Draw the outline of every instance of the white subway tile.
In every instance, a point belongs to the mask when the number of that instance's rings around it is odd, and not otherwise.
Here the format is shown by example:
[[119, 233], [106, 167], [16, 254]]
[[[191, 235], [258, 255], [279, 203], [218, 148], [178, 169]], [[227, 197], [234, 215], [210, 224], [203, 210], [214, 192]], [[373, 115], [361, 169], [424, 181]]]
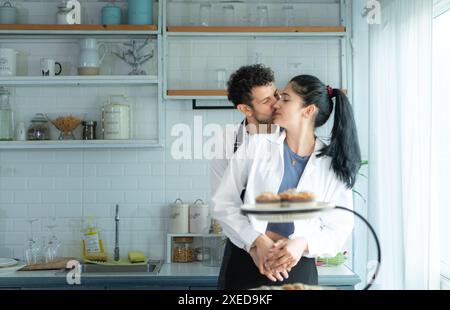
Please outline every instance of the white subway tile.
[[[121, 191], [98, 191], [96, 195], [98, 204], [99, 203], [120, 203], [124, 202], [124, 193]], [[128, 201], [128, 200], [125, 202], [133, 203], [133, 201]]]
[[150, 164], [146, 164], [142, 163], [143, 164], [126, 164], [125, 167], [125, 175], [128, 176], [140, 176], [144, 175], [148, 176], [151, 175], [152, 169], [151, 171], [152, 167]]
[[41, 163], [49, 163], [54, 162], [55, 158], [54, 153], [53, 151], [45, 150], [32, 150], [26, 153], [28, 162]]
[[[73, 164], [68, 164], [68, 176], [75, 177], [79, 176], [83, 176], [83, 164], [77, 164], [71, 163]], [[87, 171], [87, 166], [89, 165], [84, 165], [86, 169]], [[95, 175], [95, 169], [92, 173]], [[88, 171], [91, 172], [91, 170]]]
[[177, 163], [167, 163], [166, 166], [166, 175], [169, 176], [175, 176], [179, 175], [179, 164]]
[[138, 184], [137, 186], [138, 181], [136, 177], [126, 177], [122, 176], [120, 177], [111, 179], [111, 189], [114, 190], [135, 190], [138, 188]]
[[26, 152], [14, 151], [8, 151], [2, 150], [2, 162], [6, 163], [11, 162], [26, 162], [28, 158], [27, 159], [27, 154]]
[[56, 177], [55, 180], [55, 189], [58, 190], [81, 190], [83, 186], [81, 177]]
[[111, 179], [108, 177], [86, 177], [84, 178], [83, 179], [83, 183], [84, 189], [95, 190], [104, 190], [112, 188], [110, 187]]
[[107, 150], [86, 150], [84, 153], [84, 163], [106, 163], [110, 162], [110, 152]]
[[23, 177], [17, 178], [19, 177], [3, 177], [1, 178], [0, 179], [0, 186], [2, 190], [26, 189], [27, 187], [27, 179]]
[[97, 167], [97, 176], [122, 176], [124, 171], [124, 169], [123, 165], [119, 164], [98, 164]]
[[72, 204], [76, 204], [84, 202], [83, 201], [83, 192], [81, 191], [67, 191], [67, 199], [68, 203]]
[[58, 150], [56, 151], [55, 152], [55, 162], [59, 162], [67, 164], [70, 163], [81, 163], [83, 159], [83, 153], [82, 151], [70, 150]]
[[85, 164], [83, 170], [83, 176], [86, 177], [96, 176], [97, 172], [97, 165], [95, 164]]
[[13, 254], [13, 252], [11, 248], [9, 247], [5, 247], [7, 246], [0, 245], [0, 257], [16, 257]]
[[28, 208], [26, 204], [1, 204], [0, 207], [0, 214], [6, 218], [17, 217], [26, 217], [28, 213]]
[[151, 175], [154, 176], [163, 176], [164, 174], [164, 166], [161, 164], [155, 164], [151, 166]]
[[[12, 226], [13, 220], [7, 219], [0, 219], [0, 235], [1, 236], [1, 232], [4, 232], [11, 231], [13, 226], [13, 224]], [[0, 236], [0, 243], [1, 242], [2, 242], [1, 238]]]
[[97, 192], [95, 191], [84, 191], [83, 194], [83, 202], [86, 203], [92, 204], [97, 202]]
[[85, 204], [83, 209], [83, 216], [85, 217], [94, 216], [98, 218], [105, 217], [109, 217], [111, 216], [110, 209], [110, 204]]
[[10, 245], [20, 245], [24, 246], [27, 238], [27, 233], [25, 232], [7, 232], [3, 233], [3, 235], [4, 240]]
[[188, 190], [192, 188], [192, 181], [191, 177], [179, 177], [167, 176], [166, 179], [166, 188], [169, 190]]
[[42, 170], [43, 170], [42, 165], [38, 164], [30, 164], [20, 163], [14, 167], [14, 176], [19, 177], [38, 177], [43, 175]]
[[28, 180], [27, 184], [27, 188], [31, 190], [50, 190], [55, 188], [54, 179], [55, 178], [49, 177], [29, 177]]
[[67, 165], [63, 164], [44, 164], [42, 167], [43, 170], [42, 171], [43, 176], [67, 176], [68, 174], [68, 169]]
[[39, 191], [17, 191], [13, 192], [13, 197], [14, 203], [20, 204], [25, 203], [40, 203], [41, 201], [41, 192]]
[[183, 176], [202, 176], [206, 175], [206, 165], [204, 164], [193, 163], [193, 164], [184, 165], [180, 165], [180, 175]]
[[111, 163], [136, 163], [137, 161], [137, 152], [134, 150], [112, 150], [111, 153]]
[[126, 191], [125, 194], [125, 202], [130, 203], [150, 203], [151, 201], [151, 195], [150, 191], [147, 191], [142, 190], [138, 191]]
[[55, 216], [54, 211], [54, 206], [52, 205], [44, 204], [46, 205], [34, 204], [30, 204], [28, 207], [28, 216], [38, 218], [42, 217], [46, 218], [47, 217], [51, 217]]
[[154, 190], [152, 191], [158, 190], [162, 190], [164, 186], [163, 181], [164, 183], [164, 179], [162, 177], [158, 178], [152, 177], [138, 177], [138, 181], [139, 189], [148, 190]]
[[67, 203], [68, 201], [67, 195], [67, 191], [42, 191], [42, 202], [45, 203]]
[[165, 203], [166, 201], [166, 199], [165, 192], [161, 190], [159, 191], [152, 191], [151, 197], [152, 199], [152, 203]]
[[60, 205], [55, 205], [55, 215], [59, 220], [59, 218], [72, 217], [81, 217], [82, 215], [82, 205], [80, 204], [64, 204]]
[[[11, 225], [12, 229], [11, 230], [15, 232], [30, 232], [30, 224], [27, 218], [16, 218], [11, 220]], [[35, 228], [36, 224], [32, 227]]]

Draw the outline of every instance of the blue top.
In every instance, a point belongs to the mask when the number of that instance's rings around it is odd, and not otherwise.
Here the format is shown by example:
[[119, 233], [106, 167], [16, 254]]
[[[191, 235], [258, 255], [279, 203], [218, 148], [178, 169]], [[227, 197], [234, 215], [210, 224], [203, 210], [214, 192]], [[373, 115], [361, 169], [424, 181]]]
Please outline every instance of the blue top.
[[[284, 144], [284, 173], [283, 177], [278, 193], [281, 193], [287, 190], [292, 189], [296, 189], [310, 156], [302, 157], [297, 154], [291, 150], [285, 139]], [[295, 229], [294, 223], [269, 223], [266, 230], [274, 232], [286, 237], [287, 237], [293, 233]], [[295, 165], [291, 164], [295, 160]]]

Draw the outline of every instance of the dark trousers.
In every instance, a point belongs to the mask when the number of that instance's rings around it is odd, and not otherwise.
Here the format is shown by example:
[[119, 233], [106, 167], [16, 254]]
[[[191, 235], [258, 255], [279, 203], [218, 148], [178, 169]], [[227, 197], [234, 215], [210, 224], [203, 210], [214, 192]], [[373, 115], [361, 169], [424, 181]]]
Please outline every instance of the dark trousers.
[[318, 275], [315, 263], [315, 259], [311, 258], [302, 257], [296, 266], [292, 268], [288, 279], [286, 279], [282, 282], [273, 282], [263, 275], [261, 275], [249, 253], [244, 250], [237, 247], [229, 240], [227, 240], [225, 251], [219, 276], [218, 289], [224, 290], [243, 289], [250, 289], [265, 285], [280, 285], [298, 283], [313, 285], [318, 285]]

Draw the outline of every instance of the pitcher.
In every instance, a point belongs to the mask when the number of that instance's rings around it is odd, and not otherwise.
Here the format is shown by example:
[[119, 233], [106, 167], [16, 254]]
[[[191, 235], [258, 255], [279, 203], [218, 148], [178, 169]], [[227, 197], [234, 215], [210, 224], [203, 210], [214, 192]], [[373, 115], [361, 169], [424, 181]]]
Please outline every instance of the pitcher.
[[79, 62], [78, 73], [81, 75], [99, 75], [100, 66], [106, 54], [107, 48], [105, 44], [103, 43], [98, 44], [96, 38], [88, 38], [80, 40], [80, 49]]

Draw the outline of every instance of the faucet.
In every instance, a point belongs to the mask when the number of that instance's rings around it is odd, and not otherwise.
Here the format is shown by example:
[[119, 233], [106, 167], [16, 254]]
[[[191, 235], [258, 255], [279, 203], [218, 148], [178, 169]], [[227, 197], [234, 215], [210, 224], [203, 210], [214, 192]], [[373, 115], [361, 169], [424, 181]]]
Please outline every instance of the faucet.
[[119, 241], [119, 223], [120, 219], [119, 214], [119, 206], [120, 205], [116, 204], [115, 219], [115, 242], [114, 255], [114, 259], [115, 261], [119, 261], [120, 260]]

